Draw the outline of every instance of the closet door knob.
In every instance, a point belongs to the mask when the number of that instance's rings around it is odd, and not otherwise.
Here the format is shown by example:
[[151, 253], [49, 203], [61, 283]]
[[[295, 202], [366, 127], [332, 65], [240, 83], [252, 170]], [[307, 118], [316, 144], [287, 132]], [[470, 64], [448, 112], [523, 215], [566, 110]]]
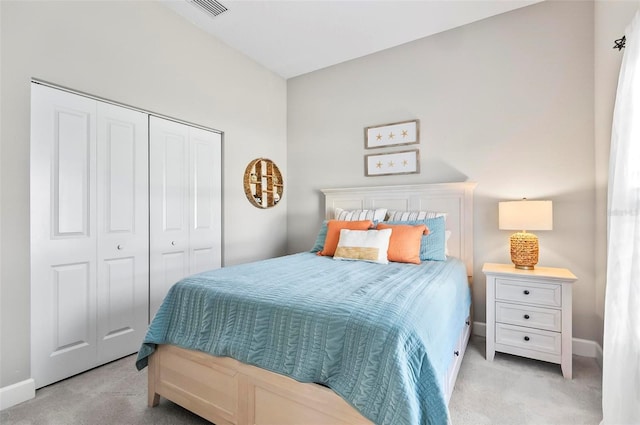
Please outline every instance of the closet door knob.
[[124, 249], [123, 248], [123, 246], [121, 245], [117, 245], [117, 249], [120, 250]]
[[524, 339], [525, 341], [529, 341], [531, 339], [527, 336], [525, 336]]
[[171, 245], [174, 246], [176, 245], [176, 241], [171, 241]]
[[529, 295], [530, 294], [529, 290], [525, 290], [522, 292], [526, 295]]
[[525, 314], [524, 317], [524, 319], [530, 319], [530, 316], [527, 314]]

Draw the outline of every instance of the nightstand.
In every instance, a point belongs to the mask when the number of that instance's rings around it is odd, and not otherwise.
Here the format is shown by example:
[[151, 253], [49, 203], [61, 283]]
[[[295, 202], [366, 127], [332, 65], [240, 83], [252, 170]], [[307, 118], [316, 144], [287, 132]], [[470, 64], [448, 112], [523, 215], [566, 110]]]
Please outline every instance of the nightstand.
[[486, 277], [486, 359], [492, 361], [496, 351], [560, 364], [564, 378], [572, 379], [572, 285], [577, 279], [569, 269], [537, 267], [533, 270], [524, 270], [516, 269], [513, 264], [503, 264], [485, 263], [482, 270]]

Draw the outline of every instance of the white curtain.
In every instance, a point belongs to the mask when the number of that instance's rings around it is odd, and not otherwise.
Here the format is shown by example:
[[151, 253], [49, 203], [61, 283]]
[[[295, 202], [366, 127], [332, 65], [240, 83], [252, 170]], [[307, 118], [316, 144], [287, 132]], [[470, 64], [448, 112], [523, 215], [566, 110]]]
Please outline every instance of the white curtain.
[[610, 160], [608, 198], [608, 249], [603, 358], [603, 425], [640, 424], [640, 10], [626, 31], [626, 44], [618, 84], [613, 121]]

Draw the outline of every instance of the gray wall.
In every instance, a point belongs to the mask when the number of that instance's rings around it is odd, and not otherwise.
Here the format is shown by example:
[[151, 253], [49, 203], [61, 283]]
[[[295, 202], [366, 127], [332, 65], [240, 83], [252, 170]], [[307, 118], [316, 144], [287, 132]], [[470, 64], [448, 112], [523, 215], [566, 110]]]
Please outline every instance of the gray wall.
[[226, 265], [284, 254], [286, 247], [286, 215], [287, 191], [279, 206], [268, 210], [259, 210], [248, 203], [243, 192], [242, 179], [245, 166], [251, 159], [263, 156], [275, 160], [286, 178], [287, 168], [286, 145], [286, 81], [201, 31], [158, 3], [146, 1], [36, 2], [2, 1], [0, 3], [1, 29], [1, 179], [0, 194], [1, 204], [0, 347], [0, 388], [30, 378], [29, 197], [29, 164], [30, 78], [35, 77], [85, 92], [224, 131], [224, 247], [223, 260]]
[[[474, 304], [476, 321], [485, 321], [485, 285], [481, 269], [484, 262], [509, 262], [509, 231], [497, 230], [497, 201], [523, 198], [552, 200], [554, 204], [554, 231], [540, 232], [540, 265], [569, 268], [579, 279], [574, 288], [574, 337], [600, 340], [595, 309], [594, 225], [595, 221], [594, 108], [594, 6], [592, 2], [551, 2], [547, 1], [442, 33], [375, 54], [288, 80], [288, 169], [289, 173], [288, 252], [310, 249], [323, 215], [320, 188], [471, 180], [478, 183], [475, 195], [475, 241]], [[421, 121], [421, 174], [364, 178], [363, 156], [368, 153], [363, 144], [363, 127], [416, 118]]]

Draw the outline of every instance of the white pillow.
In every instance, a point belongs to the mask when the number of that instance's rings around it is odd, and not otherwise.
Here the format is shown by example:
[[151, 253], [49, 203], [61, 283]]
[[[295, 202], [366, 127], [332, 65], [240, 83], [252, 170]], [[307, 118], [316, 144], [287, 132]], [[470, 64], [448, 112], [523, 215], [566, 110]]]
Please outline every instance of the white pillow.
[[439, 217], [445, 217], [445, 222], [447, 214], [443, 212], [429, 211], [397, 211], [393, 210], [387, 212], [387, 221], [413, 221], [418, 220], [431, 219]]
[[336, 208], [334, 216], [335, 219], [341, 221], [355, 221], [370, 220], [379, 222], [384, 220], [387, 212], [387, 208], [381, 208], [373, 210], [345, 210], [340, 208]]
[[383, 264], [388, 264], [388, 247], [392, 229], [374, 230], [357, 230], [341, 229], [339, 241], [333, 258], [337, 260], [358, 260]]

